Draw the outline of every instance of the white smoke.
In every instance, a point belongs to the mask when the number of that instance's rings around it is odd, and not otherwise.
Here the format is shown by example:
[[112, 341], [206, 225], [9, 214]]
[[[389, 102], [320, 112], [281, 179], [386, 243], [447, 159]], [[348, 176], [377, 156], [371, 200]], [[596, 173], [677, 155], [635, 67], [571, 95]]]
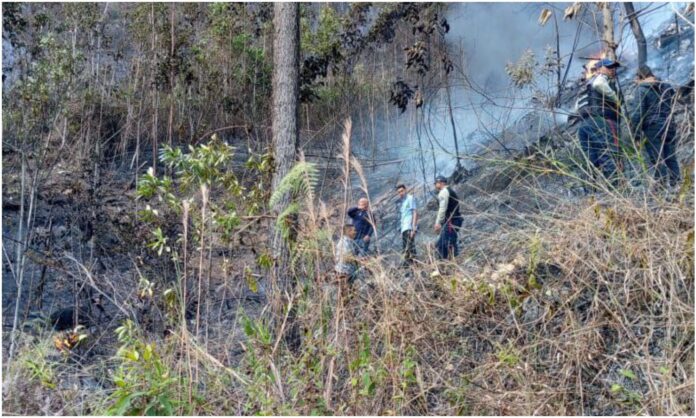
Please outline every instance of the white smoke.
[[[492, 139], [530, 113], [536, 106], [531, 99], [534, 93], [531, 89], [516, 89], [505, 71], [506, 64], [516, 62], [526, 50], [532, 50], [538, 62], [543, 63], [547, 47], [556, 48], [556, 32], [553, 16], [543, 27], [537, 22], [542, 9], [549, 8], [556, 14], [561, 58], [564, 65], [568, 62], [579, 26], [579, 35], [566, 82], [578, 80], [586, 62], [583, 58], [599, 53], [602, 47], [599, 32], [602, 26], [601, 15], [593, 3], [586, 3], [582, 19], [563, 20], [563, 11], [573, 3], [450, 3], [446, 15], [451, 28], [446, 38], [457, 68], [451, 76], [453, 110], [458, 139], [460, 156], [480, 151], [483, 144], [491, 143]], [[398, 116], [398, 123], [389, 130], [385, 128], [387, 122], [379, 121], [375, 124], [379, 142], [377, 153], [382, 161], [399, 160], [400, 163], [373, 167], [369, 172], [373, 175], [376, 192], [385, 190], [385, 186], [397, 182], [430, 184], [435, 174], [450, 175], [455, 167], [455, 148], [444, 88], [433, 98], [426, 102], [420, 123], [421, 129], [417, 131], [413, 108]], [[673, 4], [667, 3], [634, 3], [647, 38], [674, 15]], [[632, 72], [636, 53], [636, 44], [621, 5], [617, 4], [615, 14], [619, 60], [628, 64], [627, 72]], [[555, 75], [537, 81], [537, 87], [549, 95], [555, 91]], [[563, 123], [564, 114], [548, 114], [549, 118], [540, 124]], [[471, 160], [463, 159], [465, 169], [476, 166]], [[365, 156], [372, 154], [369, 149], [362, 147], [357, 152]], [[677, 3], [674, 8], [679, 9], [685, 5]], [[650, 46], [649, 57], [654, 52]]]

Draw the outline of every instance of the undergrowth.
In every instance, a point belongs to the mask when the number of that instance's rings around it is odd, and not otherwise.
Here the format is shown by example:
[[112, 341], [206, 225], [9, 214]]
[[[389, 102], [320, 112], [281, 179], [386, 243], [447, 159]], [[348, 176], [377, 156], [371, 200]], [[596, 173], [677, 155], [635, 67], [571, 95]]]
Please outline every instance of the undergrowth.
[[[172, 257], [180, 272], [173, 291], [141, 291], [141, 298], [152, 298], [170, 324], [162, 336], [144, 330], [141, 325], [127, 320], [117, 331], [118, 348], [106, 363], [104, 383], [91, 391], [66, 386], [61, 379], [89, 374], [75, 358], [56, 352], [47, 333], [26, 340], [4, 386], [7, 412], [143, 414], [404, 415], [510, 415], [694, 415], [694, 226], [693, 187], [688, 174], [680, 191], [668, 198], [649, 190], [606, 191], [577, 199], [555, 197], [553, 209], [526, 218], [522, 226], [494, 231], [464, 231], [479, 247], [450, 262], [436, 262], [426, 252], [412, 269], [390, 267], [391, 254], [375, 256], [362, 260], [363, 277], [350, 287], [337, 282], [332, 270], [331, 236], [339, 227], [326, 206], [311, 203], [311, 182], [294, 187], [299, 227], [292, 255], [296, 284], [292, 293], [283, 296], [286, 303], [282, 318], [270, 318], [268, 311], [254, 317], [240, 310], [235, 319], [244, 332], [244, 339], [230, 339], [213, 352], [198, 325], [203, 317], [186, 318], [186, 304], [181, 302], [186, 292], [204, 298], [194, 287], [206, 283], [200, 269], [193, 268], [187, 278], [195, 286], [187, 289], [182, 259], [187, 251], [191, 260], [206, 256], [206, 248], [189, 247], [186, 238], [162, 236], [152, 251], [162, 257]], [[207, 203], [203, 197], [189, 241], [205, 244], [223, 237], [225, 227], [205, 230]], [[175, 189], [152, 176], [142, 183], [156, 193]], [[24, 399], [35, 393], [52, 400], [48, 406]], [[256, 277], [250, 268], [243, 273], [249, 287], [257, 287]], [[267, 272], [272, 261], [261, 252], [256, 262]], [[240, 348], [240, 357], [227, 363], [224, 353]], [[203, 173], [195, 179], [191, 193], [206, 183]], [[552, 199], [539, 189], [528, 189], [544, 199]], [[295, 174], [308, 173], [317, 176], [307, 165]], [[169, 158], [184, 161], [181, 155]]]

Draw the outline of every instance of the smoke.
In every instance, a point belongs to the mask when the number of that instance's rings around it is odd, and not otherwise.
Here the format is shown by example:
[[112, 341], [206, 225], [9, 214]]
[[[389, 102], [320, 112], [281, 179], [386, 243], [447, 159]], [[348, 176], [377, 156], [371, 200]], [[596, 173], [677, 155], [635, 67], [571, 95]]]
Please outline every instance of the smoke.
[[[584, 58], [601, 52], [600, 32], [602, 25], [601, 16], [594, 3], [584, 3], [581, 19], [563, 20], [564, 10], [572, 3], [449, 3], [446, 17], [451, 28], [446, 38], [456, 69], [451, 76], [453, 113], [461, 156], [480, 153], [490, 145], [495, 145], [493, 138], [510, 129], [517, 121], [535, 119], [529, 118], [530, 112], [536, 111], [538, 125], [526, 133], [531, 137], [539, 129], [564, 121], [562, 114], [545, 112], [531, 99], [539, 93], [553, 95], [556, 90], [556, 75], [535, 78], [537, 84], [534, 89], [517, 89], [506, 72], [506, 64], [516, 62], [526, 50], [532, 50], [538, 63], [543, 64], [548, 47], [556, 49], [556, 22], [558, 26], [558, 43], [564, 72], [577, 37], [577, 43], [566, 82], [572, 83], [578, 80], [583, 71]], [[379, 184], [402, 182], [407, 184], [424, 183], [430, 187], [434, 175], [450, 175], [456, 166], [454, 138], [444, 89], [425, 103], [418, 117], [412, 108], [398, 117], [398, 123], [389, 130], [385, 127], [393, 122], [381, 120], [376, 123], [376, 136], [382, 140], [378, 152], [380, 160], [401, 160], [399, 164], [387, 164], [369, 169], [375, 184], [374, 196], [387, 187]], [[681, 9], [684, 4], [656, 3], [635, 3], [645, 35], [649, 38], [674, 16], [674, 8]], [[619, 60], [625, 64], [625, 77], [635, 69], [636, 44], [621, 5], [617, 3], [615, 11], [615, 38], [619, 45]], [[543, 27], [537, 22], [543, 8], [551, 9], [557, 18], [551, 17]], [[478, 166], [475, 160], [466, 158], [461, 161], [467, 170]], [[369, 149], [357, 150], [363, 157], [370, 154]], [[648, 56], [656, 56], [651, 45]], [[516, 127], [517, 136], [526, 134]]]
[[[460, 47], [464, 54], [465, 69], [473, 82], [491, 94], [500, 93], [511, 85], [505, 70], [506, 63], [515, 61], [528, 49], [532, 50], [538, 58], [543, 56], [547, 45], [555, 47], [555, 35], [553, 25], [553, 18], [543, 27], [538, 24], [537, 19], [540, 12], [545, 6], [541, 4], [509, 3], [466, 3], [452, 5], [447, 16], [452, 28], [447, 37], [452, 46]], [[561, 43], [561, 50], [569, 50], [572, 45], [577, 23], [565, 21], [559, 19], [559, 36]]]
[[[537, 112], [537, 123], [531, 131], [566, 121], [565, 109], [558, 113], [546, 112], [538, 106], [536, 99], [555, 96], [557, 85], [556, 74], [535, 77], [535, 88], [516, 88], [506, 72], [506, 64], [516, 62], [527, 50], [532, 51], [538, 63], [543, 66], [548, 49], [555, 51], [558, 45], [564, 74], [572, 53], [566, 84], [572, 84], [580, 78], [587, 57], [597, 54], [602, 49], [601, 36], [602, 18], [594, 3], [585, 3], [579, 17], [563, 20], [564, 10], [573, 3], [451, 3], [446, 16], [451, 28], [446, 37], [452, 57], [459, 60], [458, 70], [452, 76], [452, 101], [460, 154], [475, 154], [483, 151], [495, 136], [508, 129], [523, 118], [527, 121], [532, 110]], [[428, 127], [422, 137], [440, 144], [434, 147], [435, 161], [429, 165], [429, 171], [447, 175], [456, 167], [455, 148], [445, 92], [441, 91], [427, 106], [424, 117]], [[673, 5], [668, 3], [635, 4], [644, 33], [649, 37], [674, 15]], [[625, 71], [634, 64], [637, 47], [621, 5], [615, 7], [615, 34], [619, 47], [619, 60], [627, 64]], [[537, 20], [545, 7], [555, 14], [542, 27]], [[477, 165], [471, 160], [463, 160], [464, 168], [472, 168]], [[426, 165], [432, 161], [431, 155], [425, 158]]]
[[[566, 62], [571, 52], [578, 26], [582, 27], [569, 75], [577, 78], [584, 62], [581, 58], [600, 52], [602, 45], [599, 41], [602, 20], [593, 3], [585, 3], [581, 12], [582, 22], [578, 19], [563, 20], [564, 9], [572, 3], [455, 3], [450, 6], [447, 17], [452, 29], [447, 37], [452, 46], [461, 47], [465, 56], [465, 65], [472, 80], [491, 94], [501, 93], [510, 88], [510, 81], [505, 71], [505, 63], [516, 61], [528, 49], [534, 52], [539, 61], [543, 60], [547, 46], [556, 49], [556, 34], [553, 16], [542, 26], [537, 22], [540, 14], [545, 7], [553, 12], [558, 25], [558, 37], [562, 59]], [[674, 8], [682, 8], [683, 4], [658, 3], [636, 4], [640, 22], [647, 37], [674, 14]], [[630, 61], [636, 55], [636, 44], [624, 15], [623, 7], [617, 5], [615, 9], [615, 34], [619, 47], [618, 52], [620, 60]]]

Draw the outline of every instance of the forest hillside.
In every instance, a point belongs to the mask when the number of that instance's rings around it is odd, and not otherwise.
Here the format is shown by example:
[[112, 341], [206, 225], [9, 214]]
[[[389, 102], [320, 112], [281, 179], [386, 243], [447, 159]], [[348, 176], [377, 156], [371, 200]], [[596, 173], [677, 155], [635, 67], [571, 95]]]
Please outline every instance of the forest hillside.
[[[3, 3], [2, 168], [2, 413], [16, 415], [694, 415], [694, 4], [682, 3], [63, 3]], [[587, 116], [585, 104], [610, 102], [614, 113]]]

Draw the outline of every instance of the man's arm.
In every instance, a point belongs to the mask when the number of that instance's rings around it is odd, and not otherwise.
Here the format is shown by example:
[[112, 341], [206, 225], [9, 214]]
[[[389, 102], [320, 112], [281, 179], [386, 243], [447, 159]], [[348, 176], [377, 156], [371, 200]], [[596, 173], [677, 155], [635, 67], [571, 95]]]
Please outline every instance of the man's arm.
[[592, 84], [592, 87], [599, 92], [604, 96], [617, 103], [621, 102], [616, 92], [610, 86], [607, 78], [603, 76], [599, 76], [595, 78]]
[[443, 188], [438, 194], [439, 208], [437, 215], [435, 224], [438, 225], [442, 224], [444, 222], [446, 213], [447, 205], [449, 197], [449, 193], [447, 188]]
[[359, 209], [358, 207], [351, 207], [347, 212], [348, 216], [354, 219], [356, 216]]
[[417, 229], [417, 225], [418, 217], [417, 211], [416, 202], [414, 197], [411, 197], [411, 208], [413, 212], [412, 230], [414, 234]]

